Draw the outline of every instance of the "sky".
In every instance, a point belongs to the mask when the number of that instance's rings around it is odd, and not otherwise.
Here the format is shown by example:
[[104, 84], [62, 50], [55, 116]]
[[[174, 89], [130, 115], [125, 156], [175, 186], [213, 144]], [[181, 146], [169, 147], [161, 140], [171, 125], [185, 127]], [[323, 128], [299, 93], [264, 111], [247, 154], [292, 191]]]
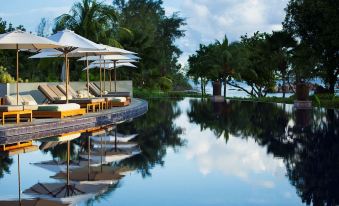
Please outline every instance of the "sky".
[[[200, 43], [205, 44], [211, 43], [216, 40], [222, 40], [226, 33], [229, 41], [234, 41], [239, 40], [240, 36], [247, 33], [252, 34], [257, 31], [268, 32], [281, 29], [281, 23], [284, 19], [285, 14], [284, 9], [286, 7], [288, 0], [163, 0], [166, 14], [170, 15], [178, 11], [180, 16], [186, 18], [187, 25], [183, 28], [186, 32], [186, 36], [176, 41], [176, 43], [183, 52], [179, 60], [184, 66], [189, 55], [194, 53], [198, 47]], [[12, 0], [0, 6], [0, 17], [16, 26], [22, 24], [29, 31], [36, 32], [39, 22], [43, 16], [51, 21], [56, 17], [69, 11], [73, 3], [79, 0]], [[103, 0], [103, 1], [111, 4], [112, 0]]]

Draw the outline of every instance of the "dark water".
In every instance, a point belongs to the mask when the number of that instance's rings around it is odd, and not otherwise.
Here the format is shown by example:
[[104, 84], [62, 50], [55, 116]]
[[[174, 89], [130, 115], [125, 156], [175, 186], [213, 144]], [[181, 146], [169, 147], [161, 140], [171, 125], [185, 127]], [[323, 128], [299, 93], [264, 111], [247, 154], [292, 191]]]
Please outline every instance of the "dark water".
[[[109, 163], [108, 166], [114, 168], [128, 167], [131, 171], [116, 184], [111, 185], [101, 194], [75, 204], [80, 205], [272, 205], [339, 205], [339, 111], [322, 109], [294, 111], [291, 105], [282, 105], [232, 101], [225, 103], [213, 103], [197, 99], [163, 100], [150, 100], [148, 113], [130, 123], [119, 124], [118, 131], [125, 134], [139, 133], [138, 137], [133, 141], [138, 143], [142, 153], [123, 160], [119, 162]], [[21, 178], [21, 187], [24, 191], [38, 182], [61, 182], [50, 177], [56, 174], [32, 164], [44, 160], [59, 159], [66, 160], [67, 144], [61, 144], [53, 148], [20, 154]], [[12, 156], [1, 156], [0, 165], [0, 200], [15, 200], [18, 196], [17, 155]], [[78, 160], [81, 152], [87, 151], [87, 138], [81, 137], [71, 141], [71, 159]], [[23, 199], [32, 197], [26, 194], [22, 194]], [[38, 140], [35, 145], [41, 145]]]

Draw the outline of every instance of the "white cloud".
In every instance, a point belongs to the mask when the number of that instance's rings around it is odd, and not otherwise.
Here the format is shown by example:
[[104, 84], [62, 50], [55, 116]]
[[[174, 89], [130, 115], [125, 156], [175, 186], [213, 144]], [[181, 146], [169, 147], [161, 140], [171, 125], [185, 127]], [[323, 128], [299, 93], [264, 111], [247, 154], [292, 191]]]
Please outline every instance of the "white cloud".
[[[211, 173], [221, 173], [227, 176], [239, 178], [242, 181], [252, 185], [270, 189], [275, 187], [276, 183], [273, 181], [282, 178], [286, 172], [285, 166], [282, 159], [273, 158], [273, 155], [267, 154], [267, 148], [259, 146], [252, 138], [247, 140], [232, 136], [231, 135], [226, 145], [225, 139], [221, 136], [218, 140], [212, 131], [208, 130], [200, 131], [200, 127], [192, 123], [189, 123], [188, 117], [186, 115], [182, 115], [176, 120], [176, 124], [184, 128], [186, 132], [185, 137], [188, 141], [185, 155], [188, 160], [195, 161], [201, 174], [208, 175]], [[184, 100], [180, 106], [182, 108], [190, 108]]]
[[184, 57], [180, 59], [181, 63], [186, 62], [189, 55], [193, 53], [198, 47], [199, 43], [207, 44], [212, 42], [217, 39], [222, 39], [225, 33], [231, 41], [239, 40], [240, 36], [247, 33], [252, 34], [257, 31], [266, 32], [270, 32], [273, 30], [279, 30], [282, 28], [281, 23], [284, 18], [284, 8], [286, 7], [288, 0], [216, 0], [212, 1], [208, 0], [192, 0], [174, 1], [170, 1], [165, 1], [166, 11], [180, 11], [181, 15], [182, 16], [187, 18], [187, 26], [183, 27], [186, 31], [186, 37], [177, 41], [179, 46], [184, 52]]

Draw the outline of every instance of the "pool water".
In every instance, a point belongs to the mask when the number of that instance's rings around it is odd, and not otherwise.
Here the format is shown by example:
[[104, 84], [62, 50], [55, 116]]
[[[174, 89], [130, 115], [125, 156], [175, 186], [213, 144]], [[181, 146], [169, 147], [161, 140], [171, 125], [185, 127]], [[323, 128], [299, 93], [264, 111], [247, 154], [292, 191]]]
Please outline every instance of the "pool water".
[[[186, 98], [184, 99], [149, 99], [149, 110], [147, 114], [132, 121], [118, 125], [118, 132], [125, 134], [140, 134], [132, 141], [137, 143], [141, 153], [119, 161], [107, 163], [108, 167], [117, 168], [127, 167], [131, 170], [115, 184], [110, 185], [100, 194], [72, 203], [76, 205], [96, 205], [100, 206], [119, 205], [200, 205], [339, 205], [339, 111], [322, 109], [304, 110], [296, 110], [290, 105], [231, 101], [220, 103], [213, 103], [206, 100]], [[31, 164], [43, 161], [66, 158], [67, 144], [60, 144], [45, 150], [41, 150], [20, 154], [21, 190], [23, 191], [38, 183], [61, 182], [50, 177], [56, 173]], [[16, 200], [18, 193], [17, 155], [0, 157], [0, 200]], [[87, 138], [82, 136], [70, 142], [71, 159], [77, 161], [81, 153], [87, 150]], [[21, 198], [33, 198], [29, 194], [22, 193]], [[35, 141], [35, 145], [41, 145], [42, 141]], [[114, 130], [102, 135], [114, 134]]]

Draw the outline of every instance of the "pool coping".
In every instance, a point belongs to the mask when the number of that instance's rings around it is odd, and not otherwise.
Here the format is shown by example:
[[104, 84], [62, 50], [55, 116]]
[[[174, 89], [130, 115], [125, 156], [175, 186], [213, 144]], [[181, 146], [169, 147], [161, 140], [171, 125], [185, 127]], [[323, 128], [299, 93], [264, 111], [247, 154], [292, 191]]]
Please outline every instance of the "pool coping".
[[56, 136], [62, 134], [84, 130], [90, 128], [102, 127], [114, 124], [132, 119], [140, 116], [144, 114], [148, 111], [148, 102], [144, 100], [136, 98], [132, 98], [132, 102], [129, 106], [123, 107], [114, 107], [114, 108], [94, 113], [88, 113], [82, 116], [72, 117], [67, 118], [63, 119], [34, 119], [32, 123], [21, 123], [17, 125], [7, 125], [0, 127], [0, 145], [32, 140], [38, 139], [43, 137]]

